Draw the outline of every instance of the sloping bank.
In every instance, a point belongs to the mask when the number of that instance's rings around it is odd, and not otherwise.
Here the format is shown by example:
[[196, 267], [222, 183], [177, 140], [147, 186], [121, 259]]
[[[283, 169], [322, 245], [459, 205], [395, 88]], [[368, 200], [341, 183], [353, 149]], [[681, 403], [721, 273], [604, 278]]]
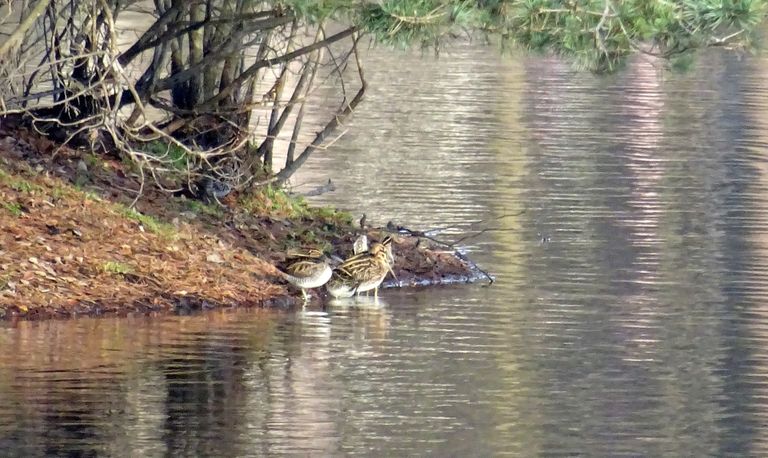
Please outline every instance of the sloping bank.
[[[381, 229], [356, 229], [349, 214], [325, 208], [314, 209], [276, 190], [266, 189], [262, 194], [245, 198], [231, 197], [228, 208], [175, 197], [147, 185], [134, 210], [129, 207], [140, 184], [128, 165], [65, 149], [55, 150], [46, 140], [22, 131], [11, 134], [0, 132], [0, 319], [40, 319], [89, 315], [178, 312], [221, 307], [287, 307], [301, 304], [300, 293], [280, 279], [275, 266], [282, 262], [287, 248], [318, 247], [342, 257], [349, 254], [354, 239], [364, 231], [374, 241], [386, 235]], [[396, 234], [394, 248], [397, 286], [473, 281], [483, 276], [473, 265], [450, 250], [441, 249], [417, 237]], [[314, 289], [312, 307], [325, 301], [322, 292]]]

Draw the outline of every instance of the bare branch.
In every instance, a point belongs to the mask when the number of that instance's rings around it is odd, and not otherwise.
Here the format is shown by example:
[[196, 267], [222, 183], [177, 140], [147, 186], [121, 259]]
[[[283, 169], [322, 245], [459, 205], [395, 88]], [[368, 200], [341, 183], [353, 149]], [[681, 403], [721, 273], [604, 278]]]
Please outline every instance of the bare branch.
[[[257, 62], [241, 73], [239, 77], [234, 80], [232, 85], [220, 92], [214, 97], [204, 102], [201, 107], [209, 107], [218, 102], [228, 95], [236, 87], [238, 87], [257, 73], [260, 69], [287, 62], [321, 48], [328, 46], [333, 43], [343, 39], [355, 33], [357, 29], [356, 27], [351, 27], [321, 41], [292, 52], [287, 53], [272, 59], [268, 59]], [[185, 78], [189, 75], [176, 75], [158, 84], [159, 89], [168, 89], [167, 85], [176, 77], [181, 78]]]
[[0, 47], [0, 58], [4, 57], [20, 44], [25, 34], [29, 31], [40, 16], [44, 13], [51, 1], [52, 0], [39, 0], [37, 2], [23, 21], [19, 25], [5, 42]]
[[327, 138], [346, 120], [363, 99], [367, 88], [367, 83], [365, 79], [362, 64], [359, 58], [359, 53], [357, 49], [357, 44], [359, 37], [355, 36], [353, 40], [353, 46], [355, 50], [355, 55], [361, 86], [353, 99], [346, 106], [339, 110], [333, 118], [328, 122], [323, 130], [318, 133], [315, 138], [296, 159], [292, 164], [280, 171], [277, 175], [279, 183], [283, 183], [307, 160], [314, 150], [324, 143]]

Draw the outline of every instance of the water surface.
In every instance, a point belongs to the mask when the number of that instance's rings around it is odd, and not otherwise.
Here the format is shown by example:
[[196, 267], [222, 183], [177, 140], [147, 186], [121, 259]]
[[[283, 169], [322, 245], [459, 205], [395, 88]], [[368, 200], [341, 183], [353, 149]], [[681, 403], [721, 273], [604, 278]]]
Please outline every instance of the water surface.
[[573, 453], [593, 455], [762, 455], [768, 451], [768, 318], [766, 275], [768, 271], [767, 187], [765, 159], [768, 106], [764, 77], [768, 60], [707, 53], [688, 74], [664, 73], [656, 63], [638, 59], [620, 74], [602, 78], [578, 73], [554, 58], [500, 58], [494, 50], [458, 46], [436, 59], [371, 50], [367, 70], [372, 90], [332, 150], [318, 152], [293, 181], [298, 192], [333, 178], [338, 190], [311, 200], [337, 205], [380, 225], [390, 221], [418, 230], [450, 227], [436, 235], [447, 240], [491, 228], [464, 243], [473, 258], [498, 278], [496, 284], [383, 291], [380, 303], [317, 305], [294, 311], [219, 311], [196, 316], [85, 320], [6, 324], [0, 334], [0, 446], [12, 455], [80, 454], [153, 456], [376, 455], [526, 455]]

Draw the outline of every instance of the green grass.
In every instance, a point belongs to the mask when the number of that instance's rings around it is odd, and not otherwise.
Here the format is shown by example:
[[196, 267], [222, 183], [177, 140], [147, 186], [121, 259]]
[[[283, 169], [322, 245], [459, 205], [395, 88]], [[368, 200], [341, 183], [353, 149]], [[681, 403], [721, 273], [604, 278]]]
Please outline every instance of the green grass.
[[310, 212], [311, 216], [317, 218], [322, 218], [341, 226], [346, 225], [352, 225], [354, 219], [351, 213], [339, 210], [332, 207], [311, 207]]
[[21, 217], [23, 214], [22, 208], [20, 204], [15, 202], [11, 203], [9, 202], [5, 202], [1, 205], [7, 210], [14, 216], [19, 217]]
[[0, 277], [0, 291], [1, 291], [7, 288], [11, 281], [11, 276], [7, 274]]
[[83, 156], [83, 159], [89, 170], [94, 169], [98, 167], [103, 168], [104, 166], [104, 161], [97, 155], [93, 153], [88, 153]]
[[255, 214], [271, 214], [279, 217], [294, 218], [298, 218], [309, 215], [310, 208], [302, 196], [292, 196], [279, 187], [270, 186], [266, 186], [252, 193], [240, 200], [240, 207], [249, 212]]
[[188, 159], [186, 151], [178, 145], [166, 143], [158, 140], [155, 140], [144, 145], [142, 149], [146, 152], [153, 156], [158, 160], [165, 163], [169, 163], [173, 167], [179, 170], [185, 170], [187, 167]]
[[51, 188], [50, 195], [52, 198], [57, 200], [65, 198], [67, 195], [67, 191], [63, 188], [59, 187]]
[[85, 198], [89, 200], [94, 201], [100, 202], [103, 200], [99, 195], [92, 191], [85, 190], [81, 190]]
[[159, 221], [155, 218], [149, 215], [142, 214], [134, 209], [119, 205], [118, 208], [119, 213], [124, 216], [139, 223], [147, 230], [156, 234], [171, 239], [175, 237], [177, 232], [173, 225]]
[[17, 180], [9, 185], [18, 192], [31, 193], [42, 190], [43, 189], [39, 186], [24, 180]]
[[[79, 193], [81, 197], [91, 201], [102, 202], [104, 199], [95, 192], [87, 189], [84, 184], [81, 184], [76, 182], [72, 184], [72, 188], [75, 193]], [[72, 192], [65, 188], [60, 188], [58, 191], [54, 190], [58, 197], [64, 197], [72, 195]]]
[[221, 207], [217, 205], [213, 204], [207, 204], [201, 201], [188, 199], [184, 202], [188, 210], [198, 214], [212, 216], [217, 217], [221, 217], [224, 213]]
[[133, 273], [135, 269], [131, 265], [124, 263], [113, 261], [109, 261], [102, 264], [102, 269], [106, 272], [112, 274], [119, 274], [121, 275]]
[[331, 207], [311, 207], [302, 196], [290, 195], [282, 189], [271, 186], [267, 186], [240, 199], [239, 204], [240, 208], [252, 214], [259, 214], [290, 219], [304, 219], [319, 220], [325, 226], [332, 226], [343, 227], [353, 225], [354, 218], [349, 212], [341, 211]]
[[16, 177], [8, 173], [4, 170], [0, 169], [0, 182], [10, 187], [14, 190], [18, 192], [28, 193], [32, 193], [36, 191], [42, 191], [42, 187], [36, 184], [30, 182], [22, 178]]
[[267, 200], [270, 204], [268, 209], [278, 212], [285, 212], [291, 217], [300, 217], [305, 215], [309, 212], [309, 207], [302, 196], [291, 196], [281, 188], [271, 186], [267, 186], [264, 190], [264, 194]]

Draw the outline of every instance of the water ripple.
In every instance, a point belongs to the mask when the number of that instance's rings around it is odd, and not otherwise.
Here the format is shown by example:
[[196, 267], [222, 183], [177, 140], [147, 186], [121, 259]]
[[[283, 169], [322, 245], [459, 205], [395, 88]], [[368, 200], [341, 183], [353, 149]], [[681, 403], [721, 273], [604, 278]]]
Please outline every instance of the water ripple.
[[379, 301], [340, 302], [295, 311], [220, 311], [198, 316], [19, 323], [0, 330], [0, 447], [16, 455], [99, 454], [256, 456], [273, 455], [440, 455], [467, 456], [579, 454], [590, 455], [763, 455], [768, 449], [764, 427], [768, 410], [768, 252], [765, 149], [768, 145], [764, 57], [737, 61], [719, 53], [706, 54], [689, 74], [663, 74], [646, 60], [631, 63], [626, 72], [603, 78], [585, 75], [552, 58], [499, 58], [495, 52], [471, 47], [453, 49], [450, 58], [436, 60], [372, 50], [369, 95], [331, 154], [316, 154], [295, 181], [297, 189], [333, 178], [339, 191], [312, 200], [338, 205], [381, 225], [391, 220], [415, 229], [451, 228], [437, 235], [449, 239], [490, 226], [495, 229], [468, 239], [470, 255], [498, 278], [496, 284], [383, 291]]

